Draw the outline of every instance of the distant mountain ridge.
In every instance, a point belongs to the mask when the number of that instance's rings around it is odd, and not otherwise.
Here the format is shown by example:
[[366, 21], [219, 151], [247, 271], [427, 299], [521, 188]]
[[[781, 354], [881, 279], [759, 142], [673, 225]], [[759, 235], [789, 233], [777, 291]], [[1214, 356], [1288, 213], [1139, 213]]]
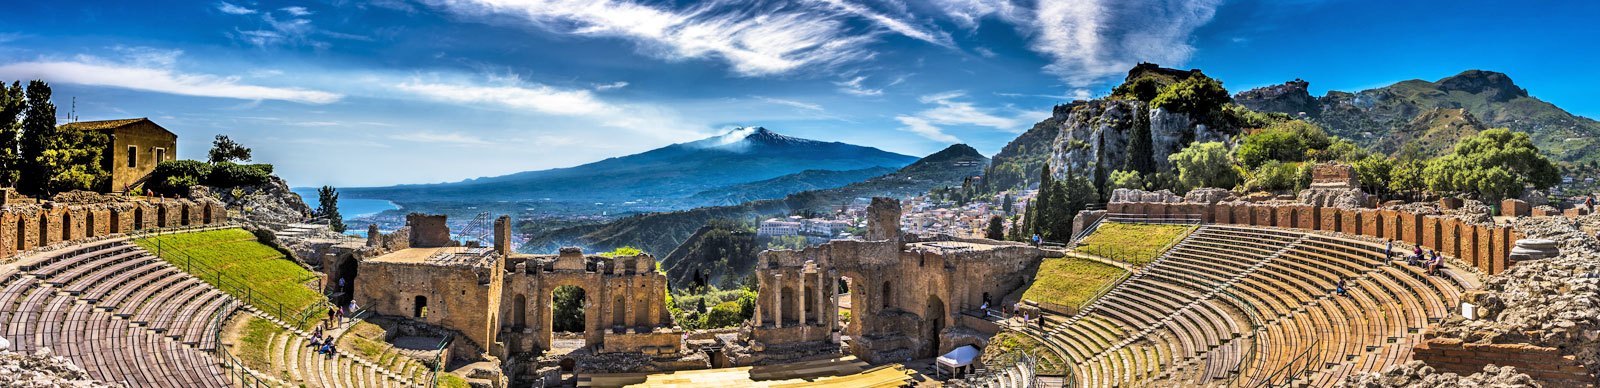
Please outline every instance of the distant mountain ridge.
[[1527, 90], [1517, 86], [1507, 74], [1481, 70], [1470, 70], [1436, 81], [1408, 80], [1384, 87], [1356, 92], [1331, 91], [1321, 97], [1311, 97], [1307, 90], [1308, 82], [1299, 80], [1241, 92], [1234, 96], [1235, 102], [1256, 111], [1286, 113], [1323, 126], [1332, 134], [1350, 139], [1381, 152], [1394, 153], [1407, 142], [1417, 141], [1431, 156], [1447, 151], [1457, 138], [1471, 135], [1483, 129], [1503, 127], [1531, 134], [1536, 145], [1555, 159], [1567, 161], [1600, 160], [1600, 122], [1573, 114], [1530, 95]]
[[751, 201], [729, 206], [713, 206], [680, 211], [640, 214], [606, 223], [567, 227], [540, 233], [532, 237], [522, 248], [525, 253], [551, 252], [563, 246], [579, 246], [588, 251], [605, 251], [624, 246], [632, 246], [663, 257], [678, 247], [710, 221], [719, 218], [736, 219], [786, 213], [792, 210], [830, 211], [830, 207], [874, 196], [901, 197], [923, 194], [934, 187], [959, 186], [967, 178], [980, 175], [990, 160], [966, 144], [956, 144], [921, 159], [894, 172], [837, 188], [799, 192], [777, 199]]
[[615, 202], [634, 201], [659, 205], [671, 204], [700, 192], [739, 184], [766, 180], [811, 170], [846, 171], [879, 167], [898, 168], [915, 161], [916, 157], [838, 142], [826, 142], [787, 136], [759, 127], [747, 127], [697, 141], [675, 144], [636, 154], [612, 158], [572, 167], [525, 172], [446, 183], [341, 189], [341, 193], [351, 198], [373, 198], [397, 201], [515, 201], [551, 199], [585, 202]]

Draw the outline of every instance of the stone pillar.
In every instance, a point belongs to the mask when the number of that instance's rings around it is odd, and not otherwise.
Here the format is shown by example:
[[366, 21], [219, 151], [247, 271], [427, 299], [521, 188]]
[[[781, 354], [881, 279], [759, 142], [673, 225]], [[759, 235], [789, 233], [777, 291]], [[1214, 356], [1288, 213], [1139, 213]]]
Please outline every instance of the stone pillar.
[[1222, 203], [1218, 203], [1212, 206], [1213, 215], [1211, 222], [1219, 224], [1228, 224], [1233, 223], [1232, 219], [1233, 205]]
[[1457, 232], [1458, 245], [1457, 250], [1459, 259], [1475, 266], [1479, 266], [1484, 263], [1478, 262], [1478, 257], [1475, 253], [1476, 247], [1475, 239], [1476, 235], [1475, 230], [1476, 226], [1468, 223], [1458, 223]]
[[799, 307], [797, 312], [798, 316], [798, 322], [803, 326], [806, 324], [806, 316], [805, 312], [807, 306], [809, 293], [806, 288], [806, 274], [802, 271], [798, 277], [799, 286], [797, 290], [800, 294], [798, 299], [799, 303]]
[[774, 281], [775, 285], [773, 289], [775, 292], [773, 301], [774, 307], [774, 328], [783, 328], [783, 325], [782, 294], [783, 274], [779, 273], [780, 274], [774, 274], [775, 279]]
[[901, 210], [900, 203], [893, 198], [879, 197], [874, 197], [867, 210], [867, 228], [865, 238], [870, 241], [887, 240], [900, 240], [900, 226]]
[[1295, 207], [1290, 205], [1281, 205], [1274, 208], [1275, 226], [1287, 228], [1293, 228], [1296, 219], [1295, 214]]
[[[758, 295], [757, 302], [754, 307], [753, 320], [753, 325], [756, 327], [760, 327], [764, 325], [763, 305], [767, 303], [762, 303], [760, 296]], [[756, 274], [756, 279], [758, 282], [758, 290], [763, 290], [763, 293], [770, 289], [766, 281], [765, 275], [758, 270]]]
[[511, 226], [510, 217], [505, 214], [495, 219], [493, 226], [494, 230], [494, 249], [501, 255], [508, 255], [512, 253], [509, 249], [511, 237], [510, 228]]
[[[18, 214], [7, 211], [0, 212], [0, 258], [8, 258], [18, 253], [19, 239], [19, 233], [17, 229], [18, 223]], [[4, 193], [0, 191], [0, 198], [4, 198]]]
[[1458, 246], [1459, 221], [1453, 218], [1441, 219], [1439, 230], [1440, 247], [1439, 251], [1443, 254], [1458, 258], [1462, 258], [1458, 255], [1459, 251], [1455, 248]]
[[1485, 270], [1484, 273], [1494, 274], [1492, 268], [1495, 262], [1493, 248], [1493, 236], [1491, 235], [1492, 227], [1482, 225], [1478, 225], [1474, 227], [1476, 247], [1475, 255], [1480, 263], [1486, 264], [1491, 270]]
[[1338, 232], [1341, 230], [1340, 225], [1340, 215], [1337, 208], [1323, 207], [1318, 207], [1319, 225], [1317, 229], [1323, 231]]

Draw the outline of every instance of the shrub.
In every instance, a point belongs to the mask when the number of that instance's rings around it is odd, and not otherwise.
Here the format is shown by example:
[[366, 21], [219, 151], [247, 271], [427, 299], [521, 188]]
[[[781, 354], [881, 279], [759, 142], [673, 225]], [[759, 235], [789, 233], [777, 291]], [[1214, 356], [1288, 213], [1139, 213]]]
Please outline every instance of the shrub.
[[273, 169], [271, 164], [237, 164], [230, 162], [221, 162], [212, 167], [210, 174], [206, 175], [205, 184], [220, 187], [232, 187], [262, 184], [269, 182]]
[[1231, 101], [1228, 91], [1222, 86], [1222, 82], [1196, 72], [1181, 82], [1166, 87], [1161, 93], [1151, 100], [1151, 105], [1158, 108], [1164, 108], [1171, 111], [1198, 114], [1204, 114], [1220, 108]]
[[151, 174], [145, 186], [149, 189], [158, 193], [173, 194], [186, 193], [189, 186], [200, 184], [212, 171], [212, 165], [203, 162], [190, 160], [160, 161]]
[[717, 305], [709, 310], [706, 314], [701, 317], [702, 321], [700, 328], [707, 329], [721, 328], [737, 326], [745, 320], [741, 315], [741, 311], [740, 303], [736, 301], [729, 301]]

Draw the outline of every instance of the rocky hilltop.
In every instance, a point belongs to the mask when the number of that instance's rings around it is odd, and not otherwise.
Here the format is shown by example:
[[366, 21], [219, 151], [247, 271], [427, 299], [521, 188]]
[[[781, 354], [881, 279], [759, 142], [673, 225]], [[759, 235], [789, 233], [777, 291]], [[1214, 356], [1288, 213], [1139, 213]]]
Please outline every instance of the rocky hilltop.
[[1438, 155], [1457, 139], [1487, 128], [1505, 128], [1530, 133], [1539, 148], [1554, 158], [1567, 161], [1600, 160], [1600, 122], [1572, 114], [1532, 96], [1505, 74], [1481, 70], [1469, 70], [1437, 81], [1407, 80], [1385, 87], [1355, 92], [1331, 91], [1321, 97], [1312, 97], [1307, 89], [1309, 82], [1300, 80], [1240, 92], [1234, 95], [1234, 102], [1255, 111], [1286, 113], [1322, 126], [1331, 134], [1352, 140], [1381, 152], [1391, 153], [1399, 151], [1407, 143], [1418, 139], [1427, 155]]
[[[1220, 115], [1213, 111], [1201, 112], [1184, 112], [1152, 105], [1139, 99], [1105, 98], [1056, 107], [1051, 118], [1058, 125], [1057, 136], [1053, 141], [1050, 165], [1056, 179], [1072, 175], [1093, 176], [1096, 182], [1101, 182], [1114, 170], [1139, 170], [1142, 163], [1154, 166], [1154, 170], [1168, 170], [1170, 166], [1166, 156], [1179, 151], [1193, 142], [1228, 141], [1239, 130], [1211, 118]], [[1160, 88], [1193, 76], [1205, 77], [1199, 70], [1181, 70], [1161, 68], [1152, 64], [1141, 64], [1130, 71], [1126, 85], [1134, 85], [1151, 79]]]

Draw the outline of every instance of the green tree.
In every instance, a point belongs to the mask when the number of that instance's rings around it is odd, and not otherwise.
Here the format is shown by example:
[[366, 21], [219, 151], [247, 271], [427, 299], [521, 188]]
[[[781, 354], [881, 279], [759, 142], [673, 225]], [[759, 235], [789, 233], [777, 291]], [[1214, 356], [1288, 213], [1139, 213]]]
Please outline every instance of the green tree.
[[1205, 114], [1219, 109], [1231, 101], [1228, 91], [1222, 86], [1222, 82], [1199, 73], [1194, 73], [1187, 78], [1180, 82], [1170, 85], [1154, 98], [1150, 100], [1152, 106], [1178, 112], [1183, 112], [1193, 114]]
[[1397, 164], [1393, 170], [1389, 184], [1389, 189], [1393, 191], [1414, 194], [1419, 192], [1426, 188], [1426, 183], [1423, 177], [1424, 171], [1427, 165], [1425, 161], [1417, 159], [1410, 159], [1412, 160], [1402, 161]]
[[1168, 160], [1178, 172], [1178, 180], [1184, 185], [1191, 188], [1209, 187], [1231, 189], [1238, 185], [1240, 177], [1234, 167], [1226, 145], [1220, 142], [1213, 142], [1201, 143], [1196, 142], [1178, 152], [1168, 156]]
[[1113, 89], [1112, 94], [1114, 97], [1149, 102], [1159, 95], [1162, 89], [1161, 85], [1156, 79], [1148, 77], [1143, 77], [1130, 82], [1123, 83]]
[[1387, 190], [1392, 180], [1392, 175], [1394, 168], [1394, 163], [1391, 159], [1378, 155], [1371, 155], [1353, 164], [1363, 190], [1369, 193], [1377, 193]]
[[1139, 171], [1123, 170], [1115, 170], [1110, 175], [1108, 185], [1110, 190], [1122, 188], [1141, 190], [1145, 190], [1146, 184]]
[[56, 127], [56, 107], [50, 102], [51, 92], [49, 85], [42, 81], [31, 81], [25, 93], [28, 106], [22, 124], [23, 135], [21, 143], [24, 160], [20, 188], [27, 192], [52, 193], [73, 190], [93, 190], [103, 188], [110, 180], [102, 161], [104, 148], [108, 140], [105, 135], [94, 131], [66, 129]]
[[642, 250], [631, 246], [624, 246], [605, 253], [600, 253], [597, 255], [608, 257], [631, 256], [639, 255], [644, 253]]
[[314, 214], [318, 217], [325, 218], [329, 220], [330, 229], [338, 233], [343, 233], [345, 230], [345, 226], [342, 222], [342, 216], [338, 209], [338, 194], [333, 186], [323, 186], [318, 190], [319, 202], [319, 206]]
[[231, 140], [225, 135], [217, 134], [214, 139], [213, 146], [209, 151], [208, 162], [214, 164], [225, 162], [248, 162], [251, 158], [251, 149], [243, 146]]
[[1459, 140], [1452, 153], [1430, 161], [1422, 174], [1427, 187], [1432, 191], [1443, 192], [1469, 192], [1478, 194], [1482, 199], [1493, 200], [1518, 196], [1527, 185], [1537, 188], [1547, 188], [1559, 182], [1559, 172], [1553, 164], [1539, 152], [1527, 133], [1511, 131], [1505, 128], [1495, 128]]
[[1155, 171], [1153, 142], [1150, 127], [1147, 122], [1142, 125], [1133, 125], [1133, 132], [1129, 136], [1125, 159], [1120, 167], [1124, 170], [1147, 174]]
[[564, 285], [556, 288], [552, 293], [552, 330], [563, 332], [583, 332], [585, 328], [585, 309], [587, 303], [586, 292], [583, 288], [573, 285]]
[[1004, 234], [1005, 228], [1003, 216], [997, 215], [992, 215], [989, 220], [986, 231], [985, 238], [996, 240], [1004, 240]]
[[1015, 212], [1013, 211], [1014, 203], [1014, 198], [1011, 193], [1007, 192], [1004, 196], [1002, 204], [1002, 212], [1003, 210], [1007, 216], [1011, 215]]
[[1254, 169], [1245, 183], [1246, 189], [1252, 191], [1276, 191], [1293, 189], [1296, 185], [1296, 179], [1300, 164], [1296, 163], [1286, 163], [1275, 160], [1271, 160]]
[[9, 87], [0, 82], [0, 186], [14, 186], [21, 177], [20, 173], [24, 165], [19, 145], [22, 126], [18, 119], [26, 107], [26, 97], [24, 89], [19, 82], [14, 82]]
[[701, 329], [711, 329], [733, 327], [737, 326], [744, 322], [746, 318], [741, 316], [740, 311], [740, 304], [736, 301], [729, 301], [718, 304], [712, 308], [701, 317], [702, 320], [700, 326]]

